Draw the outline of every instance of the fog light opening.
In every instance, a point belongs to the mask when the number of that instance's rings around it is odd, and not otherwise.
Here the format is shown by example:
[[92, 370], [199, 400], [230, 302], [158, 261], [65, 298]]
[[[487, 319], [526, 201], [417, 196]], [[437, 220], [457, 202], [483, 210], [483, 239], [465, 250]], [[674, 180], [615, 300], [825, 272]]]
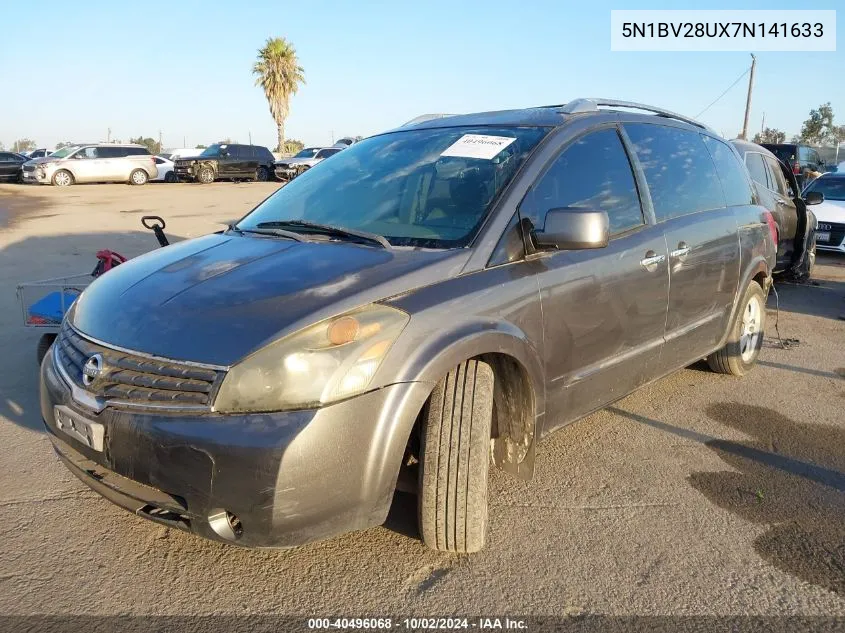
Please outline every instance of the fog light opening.
[[240, 519], [234, 514], [224, 509], [214, 509], [209, 513], [208, 522], [213, 531], [221, 537], [227, 540], [234, 541], [238, 540], [241, 536], [243, 532], [243, 528]]

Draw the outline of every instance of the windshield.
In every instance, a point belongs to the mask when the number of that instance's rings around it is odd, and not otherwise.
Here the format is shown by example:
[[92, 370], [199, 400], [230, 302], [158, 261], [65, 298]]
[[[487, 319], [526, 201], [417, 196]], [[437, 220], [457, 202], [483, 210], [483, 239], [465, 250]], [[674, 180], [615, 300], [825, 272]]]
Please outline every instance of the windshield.
[[311, 158], [315, 156], [319, 148], [307, 148], [302, 150], [293, 157], [296, 158]]
[[50, 157], [59, 158], [65, 158], [73, 152], [77, 150], [81, 146], [67, 146], [50, 154]]
[[217, 156], [220, 154], [221, 146], [220, 144], [213, 144], [202, 151], [202, 153], [198, 156], [202, 156], [211, 157]]
[[826, 200], [845, 201], [845, 178], [839, 177], [828, 178], [822, 177], [812, 182], [807, 188], [805, 193], [812, 191], [818, 192], [823, 194]]
[[790, 166], [795, 159], [795, 146], [789, 145], [782, 146], [774, 145], [768, 145], [764, 144], [763, 147], [764, 147], [773, 153], [783, 162]]
[[399, 131], [374, 137], [358, 142], [296, 178], [263, 202], [236, 226], [242, 229], [254, 229], [261, 223], [300, 220], [383, 235], [392, 245], [434, 248], [453, 248], [467, 245], [486, 217], [492, 203], [527, 157], [550, 129], [539, 127], [454, 127], [450, 128]]

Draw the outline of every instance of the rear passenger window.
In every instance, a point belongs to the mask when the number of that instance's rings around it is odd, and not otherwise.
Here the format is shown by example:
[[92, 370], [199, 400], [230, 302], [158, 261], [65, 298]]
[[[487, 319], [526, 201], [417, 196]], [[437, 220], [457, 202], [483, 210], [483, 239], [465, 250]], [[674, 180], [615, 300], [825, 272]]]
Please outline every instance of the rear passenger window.
[[615, 129], [606, 129], [585, 135], [566, 148], [528, 193], [520, 206], [520, 213], [523, 218], [528, 218], [538, 230], [544, 227], [546, 214], [550, 209], [567, 207], [602, 210], [608, 213], [611, 234], [617, 234], [642, 225], [644, 221], [633, 173], [619, 135]]
[[771, 188], [784, 196], [789, 196], [788, 186], [779, 163], [777, 160], [769, 156], [765, 156], [764, 158], [769, 168], [769, 174], [772, 181]]
[[126, 149], [125, 156], [142, 155], [149, 155], [150, 153], [148, 149], [143, 147], [130, 147]]
[[127, 154], [127, 149], [118, 147], [111, 146], [103, 146], [98, 148], [98, 154], [100, 158], [116, 158], [125, 157]]
[[725, 198], [712, 160], [699, 134], [688, 130], [654, 124], [625, 124], [625, 129], [634, 145], [636, 154], [643, 168], [658, 221], [716, 208], [725, 208]]
[[745, 154], [745, 163], [753, 180], [757, 183], [766, 188], [770, 188], [770, 184], [768, 180], [767, 171], [762, 154], [751, 152]]
[[727, 206], [749, 205], [753, 203], [753, 192], [742, 163], [734, 151], [725, 143], [714, 138], [702, 135], [703, 140], [715, 164], [717, 173], [721, 183]]

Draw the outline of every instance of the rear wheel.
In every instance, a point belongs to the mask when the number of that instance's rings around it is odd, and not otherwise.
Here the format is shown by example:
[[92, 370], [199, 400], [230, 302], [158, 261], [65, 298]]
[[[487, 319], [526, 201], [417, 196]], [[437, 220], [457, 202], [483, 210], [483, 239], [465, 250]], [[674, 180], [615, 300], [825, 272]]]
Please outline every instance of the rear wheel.
[[130, 184], [133, 185], [138, 186], [146, 184], [149, 178], [149, 177], [146, 171], [142, 169], [136, 169], [131, 172], [129, 179]]
[[426, 406], [422, 423], [419, 477], [419, 524], [423, 541], [427, 546], [437, 550], [463, 553], [479, 551], [484, 546], [488, 511], [487, 495], [493, 401], [494, 374], [490, 366], [478, 360], [470, 360], [462, 363], [446, 375], [436, 386]]
[[723, 348], [712, 354], [707, 358], [708, 365], [714, 372], [741, 376], [747, 374], [755, 364], [762, 346], [766, 316], [765, 307], [765, 296], [761, 287], [756, 281], [752, 281], [747, 288], [741, 301], [740, 308], [735, 316], [727, 342]]
[[63, 169], [55, 172], [52, 178], [52, 185], [60, 187], [64, 187], [72, 185], [74, 181], [72, 174], [68, 171]]

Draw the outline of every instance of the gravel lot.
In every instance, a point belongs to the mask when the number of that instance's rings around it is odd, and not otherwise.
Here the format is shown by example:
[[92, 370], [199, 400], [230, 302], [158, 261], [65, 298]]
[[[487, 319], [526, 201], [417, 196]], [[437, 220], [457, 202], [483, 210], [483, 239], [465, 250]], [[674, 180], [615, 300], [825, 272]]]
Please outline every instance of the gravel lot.
[[153, 235], [140, 227], [140, 215], [150, 211], [166, 217], [170, 237], [189, 238], [220, 229], [219, 223], [238, 218], [280, 185], [271, 183], [218, 183], [207, 186], [176, 184], [74, 186], [68, 189], [0, 184], [0, 443], [5, 449], [0, 468], [0, 614], [253, 614], [342, 615], [557, 614], [578, 618], [588, 614], [845, 615], [845, 319], [845, 256], [821, 256], [813, 285], [778, 284], [780, 336], [800, 340], [797, 346], [783, 350], [774, 337], [775, 297], [770, 297], [768, 335], [759, 367], [743, 380], [711, 374], [700, 364], [684, 370], [552, 435], [538, 448], [536, 476], [529, 484], [493, 472], [488, 548], [474, 556], [455, 556], [427, 551], [415, 537], [413, 497], [399, 493], [387, 526], [290, 551], [249, 551], [210, 542], [147, 522], [116, 508], [84, 487], [54, 457], [40, 420], [35, 359], [36, 333], [23, 328], [15, 297], [16, 283], [94, 268], [94, 251], [106, 247], [132, 257], [156, 246]]

